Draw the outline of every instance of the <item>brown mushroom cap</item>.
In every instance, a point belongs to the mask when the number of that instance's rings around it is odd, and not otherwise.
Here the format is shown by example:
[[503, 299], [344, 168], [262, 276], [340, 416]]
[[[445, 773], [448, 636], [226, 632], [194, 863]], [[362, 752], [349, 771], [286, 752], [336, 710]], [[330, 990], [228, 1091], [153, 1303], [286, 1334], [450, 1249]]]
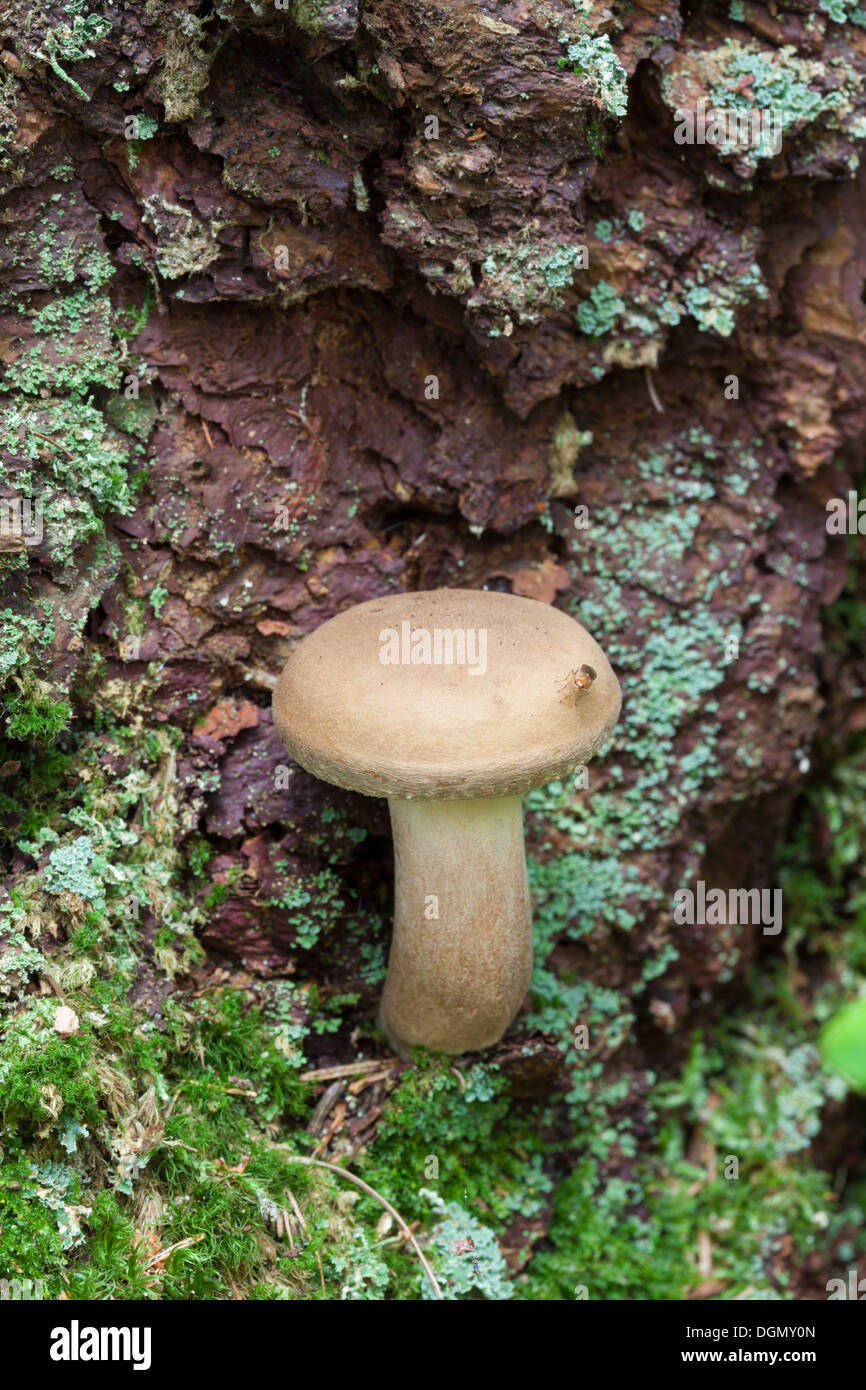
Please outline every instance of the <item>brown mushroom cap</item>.
[[[585, 629], [563, 612], [535, 600], [495, 592], [447, 589], [394, 595], [362, 603], [328, 621], [298, 644], [279, 679], [274, 694], [274, 720], [287, 749], [300, 765], [324, 781], [369, 795], [432, 799], [461, 799], [519, 794], [565, 775], [587, 762], [615, 727], [621, 704], [620, 686], [602, 650]], [[468, 664], [444, 664], [448, 640], [442, 637], [441, 664], [384, 664], [380, 658], [388, 628], [403, 637], [403, 624], [430, 634], [432, 656], [434, 630], [486, 632], [486, 669], [483, 674]], [[585, 664], [594, 669], [597, 679], [575, 697], [560, 688], [567, 674]], [[480, 636], [468, 653], [480, 668]]]

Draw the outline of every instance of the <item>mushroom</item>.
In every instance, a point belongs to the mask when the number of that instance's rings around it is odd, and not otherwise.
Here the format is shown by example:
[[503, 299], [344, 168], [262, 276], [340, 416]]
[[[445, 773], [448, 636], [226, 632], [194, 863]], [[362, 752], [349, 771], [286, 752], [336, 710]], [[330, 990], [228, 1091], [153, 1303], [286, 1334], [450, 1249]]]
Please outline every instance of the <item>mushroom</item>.
[[[615, 728], [621, 701], [619, 683], [595, 640], [573, 618], [541, 602], [498, 592], [447, 589], [395, 595], [361, 603], [328, 621], [300, 642], [285, 666], [274, 691], [274, 722], [288, 750], [300, 765], [324, 781], [368, 795], [388, 797], [394, 842], [395, 876], [394, 926], [380, 1018], [393, 1048], [405, 1058], [413, 1045], [453, 1054], [477, 1050], [496, 1042], [516, 1016], [528, 988], [532, 964], [532, 920], [524, 850], [521, 795], [585, 764]], [[588, 669], [593, 678], [582, 686], [572, 677]]]

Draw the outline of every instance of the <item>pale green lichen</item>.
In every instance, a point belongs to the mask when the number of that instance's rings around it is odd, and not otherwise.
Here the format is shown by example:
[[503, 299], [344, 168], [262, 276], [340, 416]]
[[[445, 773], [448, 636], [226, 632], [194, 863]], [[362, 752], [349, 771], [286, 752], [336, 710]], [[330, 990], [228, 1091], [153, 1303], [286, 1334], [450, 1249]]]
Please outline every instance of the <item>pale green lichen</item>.
[[[422, 1187], [418, 1193], [440, 1217], [432, 1232], [433, 1247], [438, 1275], [446, 1300], [457, 1300], [475, 1292], [490, 1300], [509, 1300], [513, 1295], [513, 1288], [507, 1277], [507, 1265], [498, 1245], [494, 1231], [484, 1225], [457, 1202], [445, 1202], [435, 1191]], [[422, 1284], [422, 1299], [433, 1298], [432, 1288], [426, 1278]]]
[[65, 11], [68, 18], [49, 28], [43, 46], [35, 51], [34, 56], [49, 64], [53, 71], [84, 101], [90, 101], [91, 97], [66, 71], [66, 66], [95, 56], [95, 46], [112, 31], [112, 23], [106, 16], [87, 9], [85, 0], [67, 0]]
[[105, 905], [105, 897], [98, 880], [90, 871], [94, 858], [94, 847], [90, 837], [83, 835], [51, 851], [44, 875], [44, 886], [48, 892], [58, 894], [68, 892], [74, 894], [98, 907]]
[[866, 11], [859, 0], [818, 0], [819, 7], [834, 22], [840, 24], [849, 22], [866, 29]]
[[[730, 159], [742, 178], [751, 177], [763, 160], [774, 158], [783, 146], [798, 140], [798, 160], [805, 165], [816, 161], [822, 152], [834, 153], [840, 134], [847, 142], [858, 142], [866, 125], [863, 73], [846, 64], [832, 47], [826, 60], [801, 57], [792, 44], [770, 49], [753, 40], [728, 39], [716, 48], [685, 50], [683, 63], [662, 73], [661, 86], [666, 100], [679, 111], [686, 96], [692, 105], [703, 88], [707, 102], [706, 122], [720, 120], [719, 128], [712, 127], [712, 142], [721, 158]], [[852, 171], [857, 167], [858, 156], [853, 147], [845, 158]]]
[[626, 311], [626, 303], [613, 286], [602, 280], [593, 286], [587, 299], [580, 304], [577, 311], [577, 322], [582, 332], [591, 337], [601, 337], [610, 331], [619, 317]]
[[[588, 248], [580, 243], [567, 244], [534, 242], [519, 237], [509, 241], [497, 242], [489, 246], [481, 267], [484, 275], [478, 301], [493, 304], [497, 310], [506, 311], [522, 323], [533, 323], [563, 304], [563, 291], [573, 283], [575, 274], [588, 265]], [[476, 296], [470, 295], [468, 304], [475, 305]]]
[[575, 72], [585, 73], [593, 82], [601, 105], [614, 116], [621, 117], [626, 114], [628, 101], [627, 84], [627, 75], [613, 47], [607, 34], [597, 35], [585, 34], [575, 41], [560, 40], [567, 43], [565, 60], [560, 60], [563, 65], [566, 61]]

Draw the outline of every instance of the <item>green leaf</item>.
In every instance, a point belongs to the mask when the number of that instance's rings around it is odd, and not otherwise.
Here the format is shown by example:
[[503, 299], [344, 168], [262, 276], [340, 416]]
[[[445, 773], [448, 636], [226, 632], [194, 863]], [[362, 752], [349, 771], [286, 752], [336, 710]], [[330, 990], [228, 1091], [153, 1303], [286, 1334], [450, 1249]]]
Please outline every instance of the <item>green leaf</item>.
[[825, 1027], [821, 1035], [820, 1044], [821, 1054], [826, 1065], [843, 1074], [854, 1089], [866, 1091], [866, 995], [847, 1005], [835, 1015]]

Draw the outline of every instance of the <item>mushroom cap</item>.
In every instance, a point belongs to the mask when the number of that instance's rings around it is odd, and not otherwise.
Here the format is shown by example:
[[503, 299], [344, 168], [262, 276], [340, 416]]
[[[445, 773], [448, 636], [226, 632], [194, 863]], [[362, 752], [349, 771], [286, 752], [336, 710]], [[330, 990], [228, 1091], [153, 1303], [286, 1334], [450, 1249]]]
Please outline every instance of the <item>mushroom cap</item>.
[[[520, 794], [585, 765], [615, 727], [621, 704], [620, 685], [601, 649], [588, 632], [568, 615], [539, 601], [496, 592], [444, 589], [394, 595], [364, 602], [332, 618], [300, 642], [277, 681], [273, 702], [276, 727], [293, 758], [314, 775], [338, 786], [374, 796], [435, 799], [462, 799]], [[560, 688], [568, 673], [586, 664], [597, 673], [589, 688], [575, 695]], [[398, 664], [384, 663], [383, 656], [396, 657]], [[463, 662], [458, 635], [464, 634]]]

